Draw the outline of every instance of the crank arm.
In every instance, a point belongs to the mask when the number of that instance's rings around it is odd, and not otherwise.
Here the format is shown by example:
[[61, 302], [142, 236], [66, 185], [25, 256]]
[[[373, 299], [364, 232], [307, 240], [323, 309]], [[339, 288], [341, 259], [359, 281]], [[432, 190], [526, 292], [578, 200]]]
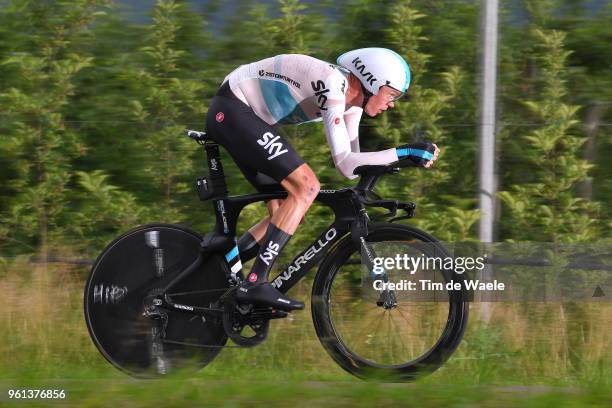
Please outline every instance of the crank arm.
[[250, 313], [241, 317], [237, 320], [241, 323], [247, 323], [251, 322], [255, 320], [268, 320], [282, 318], [287, 317], [290, 313], [283, 310], [278, 309], [266, 308], [260, 309], [255, 309]]
[[217, 314], [223, 313], [223, 309], [216, 307], [204, 307], [175, 303], [169, 300], [167, 295], [163, 297], [159, 297], [154, 299], [154, 305], [158, 307], [163, 309], [177, 311], [194, 315], [204, 315], [212, 313]]

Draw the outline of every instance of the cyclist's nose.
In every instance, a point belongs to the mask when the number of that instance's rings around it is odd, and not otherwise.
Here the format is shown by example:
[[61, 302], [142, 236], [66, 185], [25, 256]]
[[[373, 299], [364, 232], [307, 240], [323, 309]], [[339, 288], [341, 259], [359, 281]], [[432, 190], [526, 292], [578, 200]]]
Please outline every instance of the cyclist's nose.
[[392, 108], [394, 107], [394, 101], [390, 101], [389, 103], [388, 101], [388, 105], [391, 109]]

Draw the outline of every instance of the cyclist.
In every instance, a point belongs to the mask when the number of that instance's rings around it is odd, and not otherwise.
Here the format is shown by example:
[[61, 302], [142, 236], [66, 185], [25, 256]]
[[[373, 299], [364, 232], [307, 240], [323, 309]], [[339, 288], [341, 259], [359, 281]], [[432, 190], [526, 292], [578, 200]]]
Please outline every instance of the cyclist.
[[315, 174], [277, 130], [277, 125], [296, 124], [322, 119], [335, 166], [340, 173], [349, 178], [355, 178], [354, 169], [361, 165], [385, 165], [401, 160], [408, 160], [419, 166], [430, 167], [440, 152], [435, 144], [424, 142], [373, 152], [359, 152], [358, 125], [363, 112], [372, 117], [394, 107], [394, 102], [407, 91], [410, 81], [410, 67], [400, 55], [386, 48], [364, 48], [347, 52], [338, 57], [336, 65], [304, 55], [294, 54], [280, 55], [238, 67], [226, 77], [210, 105], [206, 121], [207, 133], [227, 150], [249, 182], [260, 192], [278, 191], [278, 183], [288, 192], [287, 199], [267, 201], [269, 216], [254, 226], [239, 239], [238, 245], [241, 259], [245, 261], [257, 255], [252, 269], [237, 292], [237, 300], [242, 303], [288, 310], [302, 309], [304, 304], [281, 293], [268, 282], [268, 275], [277, 257], [291, 237], [319, 192], [320, 186]]

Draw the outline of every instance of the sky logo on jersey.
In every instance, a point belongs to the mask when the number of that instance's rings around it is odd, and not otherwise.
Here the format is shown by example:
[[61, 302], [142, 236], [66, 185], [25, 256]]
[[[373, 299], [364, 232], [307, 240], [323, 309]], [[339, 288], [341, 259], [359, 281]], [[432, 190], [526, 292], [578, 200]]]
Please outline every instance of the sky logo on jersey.
[[288, 149], [283, 149], [283, 145], [281, 141], [276, 142], [276, 140], [280, 139], [280, 136], [274, 136], [271, 132], [267, 132], [262, 135], [262, 138], [257, 140], [257, 143], [265, 149], [269, 155], [267, 160], [271, 160], [279, 156], [288, 152]]
[[355, 59], [351, 61], [355, 67], [357, 71], [361, 74], [370, 85], [374, 85], [372, 84], [378, 80], [373, 76], [374, 75], [370, 72], [364, 72], [366, 68], [362, 61], [359, 57], [356, 57]]
[[315, 92], [315, 96], [317, 99], [319, 109], [324, 110], [328, 110], [325, 107], [328, 98], [325, 94], [329, 92], [323, 80], [319, 80], [315, 83], [314, 81], [310, 82], [312, 87]]

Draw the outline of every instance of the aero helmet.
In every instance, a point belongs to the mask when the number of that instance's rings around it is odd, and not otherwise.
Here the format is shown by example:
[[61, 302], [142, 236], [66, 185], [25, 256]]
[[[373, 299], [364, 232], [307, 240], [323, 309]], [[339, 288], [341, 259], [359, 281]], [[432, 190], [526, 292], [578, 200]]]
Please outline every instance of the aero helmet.
[[373, 95], [377, 95], [380, 87], [384, 85], [388, 85], [398, 91], [403, 93], [407, 91], [411, 78], [409, 66], [401, 56], [393, 51], [385, 48], [363, 48], [346, 52], [337, 58], [337, 63], [351, 72], [359, 79], [364, 89]]

